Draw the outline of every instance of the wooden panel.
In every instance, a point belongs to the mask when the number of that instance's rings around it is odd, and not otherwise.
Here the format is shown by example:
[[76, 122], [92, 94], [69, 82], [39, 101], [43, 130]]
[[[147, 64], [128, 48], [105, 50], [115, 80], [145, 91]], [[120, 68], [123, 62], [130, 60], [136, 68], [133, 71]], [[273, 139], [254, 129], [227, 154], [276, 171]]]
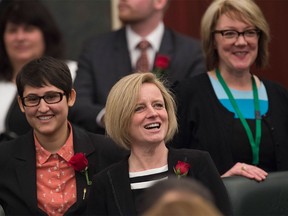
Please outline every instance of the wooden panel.
[[[288, 72], [286, 72], [288, 65], [288, 59], [286, 59], [286, 52], [288, 49], [288, 41], [287, 37], [288, 33], [288, 15], [287, 11], [288, 7], [288, 0], [256, 0], [256, 2], [262, 10], [270, 25], [272, 40], [270, 44], [270, 65], [264, 70], [254, 72], [261, 77], [277, 81], [288, 88]], [[189, 35], [198, 38], [200, 37], [199, 30], [200, 32], [200, 26], [201, 18], [209, 4], [213, 1], [211, 0], [172, 0], [164, 20], [166, 25], [178, 31]]]

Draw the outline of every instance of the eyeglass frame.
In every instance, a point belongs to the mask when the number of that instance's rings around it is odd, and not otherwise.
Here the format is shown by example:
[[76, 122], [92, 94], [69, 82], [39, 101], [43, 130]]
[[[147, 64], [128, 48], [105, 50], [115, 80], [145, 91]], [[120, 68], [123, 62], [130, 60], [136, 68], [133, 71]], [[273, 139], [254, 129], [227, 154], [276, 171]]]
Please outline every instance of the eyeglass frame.
[[[21, 97], [21, 99], [23, 106], [28, 107], [35, 107], [39, 105], [41, 101], [42, 98], [45, 102], [45, 103], [50, 104], [56, 104], [62, 101], [63, 100], [63, 96], [67, 95], [65, 94], [67, 93], [55, 92], [51, 92], [42, 96], [35, 95], [33, 96], [37, 96], [38, 100], [38, 103], [34, 105], [30, 106], [25, 103], [25, 99], [30, 97], [29, 96], [29, 95], [25, 97]], [[46, 97], [52, 94], [58, 94], [60, 96], [59, 101], [55, 102], [47, 102], [45, 98]]]
[[[231, 29], [227, 29], [225, 30], [216, 30], [211, 33], [215, 34], [219, 33], [221, 34], [223, 38], [228, 39], [233, 39], [237, 40], [240, 36], [241, 34], [246, 41], [248, 37], [248, 41], [250, 39], [259, 38], [259, 37], [261, 33], [262, 32], [258, 29], [248, 29], [244, 31], [240, 32], [236, 30]], [[255, 35], [256, 37], [252, 36], [254, 37], [250, 37], [248, 36], [247, 38], [247, 34], [245, 37], [245, 33], [248, 33], [250, 31], [255, 31], [256, 35]], [[226, 35], [223, 35], [227, 32], [233, 32], [238, 34], [238, 35], [231, 37], [230, 37]]]

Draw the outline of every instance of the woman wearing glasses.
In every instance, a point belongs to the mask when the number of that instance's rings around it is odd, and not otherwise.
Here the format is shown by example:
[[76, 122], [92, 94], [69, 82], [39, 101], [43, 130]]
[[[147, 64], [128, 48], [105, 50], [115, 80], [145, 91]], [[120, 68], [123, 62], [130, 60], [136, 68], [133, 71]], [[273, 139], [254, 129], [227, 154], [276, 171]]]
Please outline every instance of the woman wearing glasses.
[[[15, 81], [17, 75], [21, 68], [30, 61], [45, 55], [60, 59], [65, 59], [65, 51], [64, 42], [60, 31], [50, 12], [40, 0], [31, 0], [27, 1], [19, 0], [8, 0], [0, 15], [0, 93], [0, 105], [1, 109], [0, 116], [0, 141], [10, 140], [24, 134], [31, 129], [23, 114], [22, 115], [17, 102], [17, 91]], [[66, 61], [73, 79], [76, 75], [75, 69], [77, 65], [75, 61]]]
[[259, 7], [251, 0], [215, 0], [207, 9], [202, 19], [201, 28], [202, 39], [208, 73], [204, 74], [182, 83], [176, 91], [179, 108], [179, 113], [180, 132], [174, 141], [172, 145], [179, 148], [186, 147], [205, 150], [209, 151], [222, 177], [240, 175], [260, 181], [264, 180], [269, 172], [288, 169], [288, 97], [287, 90], [279, 85], [266, 80], [261, 79], [253, 74], [252, 64], [257, 68], [263, 68], [268, 62], [269, 27]]
[[100, 135], [92, 134], [71, 125], [67, 119], [69, 107], [73, 106], [76, 98], [76, 93], [72, 87], [72, 79], [68, 66], [63, 62], [51, 57], [43, 57], [27, 63], [18, 74], [16, 80], [18, 95], [18, 102], [28, 121], [33, 130], [11, 141], [0, 143], [0, 168], [1, 172], [0, 185], [0, 204], [3, 208], [6, 215], [82, 215], [86, 207], [86, 198], [90, 189], [92, 176], [112, 163], [119, 161], [127, 153], [115, 145], [112, 141]]

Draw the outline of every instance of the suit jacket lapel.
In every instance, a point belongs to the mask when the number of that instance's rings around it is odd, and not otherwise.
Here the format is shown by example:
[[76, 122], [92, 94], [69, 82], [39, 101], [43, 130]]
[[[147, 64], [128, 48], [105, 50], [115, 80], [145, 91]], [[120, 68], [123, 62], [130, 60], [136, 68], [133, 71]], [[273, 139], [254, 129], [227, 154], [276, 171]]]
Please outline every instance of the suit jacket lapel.
[[127, 43], [125, 28], [123, 28], [116, 32], [116, 36], [114, 50], [114, 57], [113, 61], [117, 62], [116, 63], [114, 69], [115, 67], [115, 71], [113, 71], [114, 74], [116, 70], [117, 72], [118, 71], [120, 76], [117, 78], [121, 78], [126, 75], [133, 72], [130, 56]]
[[[170, 30], [166, 29], [165, 29], [164, 33], [158, 53], [156, 53], [155, 57], [153, 70], [155, 70], [155, 62], [158, 54], [159, 55], [165, 55], [169, 57], [170, 58], [170, 62], [168, 67], [165, 71], [163, 75], [163, 78], [167, 80], [171, 80], [171, 74], [173, 70], [173, 60], [175, 52], [175, 44], [173, 36]], [[170, 83], [171, 86], [174, 83]]]
[[[91, 163], [90, 162], [95, 149], [92, 144], [91, 141], [86, 134], [79, 130], [75, 127], [73, 127], [73, 141], [74, 151], [75, 153], [79, 153], [81, 152], [85, 154], [88, 161], [88, 172], [90, 181], [91, 179], [92, 181], [92, 174], [89, 170], [94, 170]], [[75, 204], [70, 207], [66, 213], [66, 214], [71, 213], [83, 212], [85, 207], [86, 207], [86, 203], [84, 201], [87, 197], [87, 193], [90, 186], [87, 185], [86, 176], [82, 173], [75, 171], [76, 181], [77, 195], [77, 199]], [[83, 209], [83, 211], [80, 210]]]
[[171, 149], [169, 149], [168, 154], [168, 173], [170, 174], [175, 173], [174, 171], [174, 167], [175, 167], [177, 163], [177, 158], [176, 160], [175, 155]]
[[178, 162], [179, 161], [185, 162], [190, 164], [189, 172], [188, 172], [187, 176], [191, 176], [189, 177], [195, 176], [194, 174], [193, 167], [191, 163], [191, 158], [187, 155], [185, 155], [184, 150], [180, 150], [178, 149], [176, 150], [172, 148], [169, 148], [168, 157], [168, 172], [170, 175], [171, 176], [176, 176], [175, 171], [174, 173], [174, 168]]
[[36, 157], [34, 141], [33, 136], [33, 131], [25, 135], [19, 139], [19, 148], [17, 153], [15, 156], [15, 167], [17, 175], [17, 180], [22, 187], [21, 193], [23, 197], [23, 201], [25, 201], [32, 211], [36, 212], [40, 215], [41, 214], [46, 215], [42, 210], [38, 208], [37, 196], [36, 171]]
[[175, 51], [173, 38], [170, 31], [167, 29], [165, 29], [163, 37], [161, 43], [160, 48], [158, 53], [161, 54], [167, 55], [171, 57], [169, 58], [172, 58]]
[[135, 203], [134, 202], [132, 193], [130, 185], [129, 176], [128, 169], [129, 171], [128, 159], [127, 157], [127, 159], [122, 161], [117, 165], [119, 166], [114, 166], [113, 169], [110, 169], [107, 174], [108, 174], [109, 182], [111, 185], [113, 191], [115, 191], [114, 196], [115, 202], [119, 209], [119, 214], [124, 216], [125, 215], [136, 215]]

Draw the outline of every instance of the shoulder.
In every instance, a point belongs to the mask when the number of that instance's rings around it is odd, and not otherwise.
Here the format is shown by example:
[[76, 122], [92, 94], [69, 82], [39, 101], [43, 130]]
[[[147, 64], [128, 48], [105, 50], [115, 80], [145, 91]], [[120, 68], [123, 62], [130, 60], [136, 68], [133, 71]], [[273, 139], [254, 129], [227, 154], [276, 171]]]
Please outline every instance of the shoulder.
[[194, 58], [201, 56], [201, 58], [203, 57], [203, 53], [200, 41], [198, 39], [179, 33], [168, 28], [166, 28], [164, 33], [162, 45], [164, 45], [167, 47], [171, 46], [172, 47], [174, 52], [177, 53], [181, 54], [181, 56], [185, 56], [185, 59], [187, 56], [191, 56], [191, 61]]
[[209, 153], [207, 151], [192, 149], [184, 149], [186, 148], [179, 149], [169, 148], [169, 153], [171, 156], [171, 158], [179, 158], [180, 161], [180, 158], [184, 158], [188, 160], [193, 161], [206, 160], [211, 158]]
[[84, 47], [87, 48], [91, 47], [92, 48], [99, 47], [110, 46], [114, 43], [111, 43], [120, 40], [125, 40], [125, 28], [121, 28], [121, 29], [114, 31], [106, 32], [95, 36], [88, 39], [84, 42]]
[[280, 84], [276, 82], [268, 80], [260, 80], [262, 81], [264, 85], [268, 96], [268, 101], [269, 99], [270, 103], [278, 103], [276, 104], [276, 106], [280, 105], [278, 104], [280, 101], [283, 105], [284, 103], [287, 107], [288, 101], [288, 92], [287, 88]]
[[201, 91], [206, 88], [209, 84], [210, 82], [207, 73], [204, 73], [185, 79], [180, 82], [179, 83], [175, 89], [176, 94], [179, 93], [192, 94], [193, 92], [198, 90]]
[[1, 142], [0, 145], [0, 166], [2, 171], [9, 167], [9, 164], [11, 159], [14, 158], [15, 152], [16, 150], [17, 152], [16, 144], [15, 140], [11, 140], [13, 141], [9, 141]]
[[174, 166], [176, 165], [178, 161], [182, 161], [188, 163], [193, 169], [195, 173], [199, 172], [204, 169], [207, 170], [213, 169], [216, 170], [214, 163], [210, 155], [207, 151], [190, 149], [177, 149], [169, 148], [169, 162], [170, 166]]
[[100, 134], [93, 133], [85, 130], [73, 124], [73, 134], [75, 141], [80, 142], [90, 141], [94, 146], [103, 146], [111, 144], [116, 145], [111, 139], [104, 135]]
[[201, 47], [200, 40], [187, 35], [185, 35], [181, 33], [175, 31], [171, 29], [166, 27], [165, 29], [165, 33], [172, 35], [172, 36], [177, 44], [181, 45]]
[[282, 91], [287, 92], [287, 88], [285, 87], [281, 84], [274, 81], [264, 79], [260, 79], [263, 83], [267, 91]]
[[111, 178], [111, 176], [114, 180], [116, 176], [116, 178], [122, 178], [120, 177], [126, 174], [124, 173], [127, 173], [129, 168], [128, 167], [128, 155], [121, 160], [109, 166], [98, 173], [93, 177], [93, 181], [95, 179], [99, 180], [100, 179], [104, 180], [103, 179]]
[[34, 142], [32, 132], [28, 132], [27, 134], [19, 136], [18, 138], [9, 141], [1, 142], [0, 143], [0, 166], [4, 166], [4, 164], [6, 164], [16, 156], [20, 158], [22, 157], [24, 153], [23, 152], [27, 150], [28, 151], [35, 149], [34, 144]]
[[16, 150], [16, 144], [15, 146], [16, 141], [14, 140], [10, 140], [12, 141], [8, 141], [0, 142], [0, 161], [4, 160], [3, 159], [3, 156], [4, 158], [7, 154], [11, 154], [14, 151]]

